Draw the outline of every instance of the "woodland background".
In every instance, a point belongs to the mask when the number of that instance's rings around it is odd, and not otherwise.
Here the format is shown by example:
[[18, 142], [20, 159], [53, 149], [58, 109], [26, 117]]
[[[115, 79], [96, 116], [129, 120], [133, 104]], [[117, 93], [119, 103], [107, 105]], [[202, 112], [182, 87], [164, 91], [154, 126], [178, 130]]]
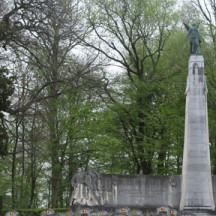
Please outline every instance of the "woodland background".
[[202, 39], [201, 47], [205, 62], [205, 71], [207, 78], [210, 139], [212, 174], [216, 175], [216, 43], [216, 0], [196, 0], [186, 1], [162, 0], [0, 0], [0, 151], [0, 194], [4, 208], [12, 208], [67, 207], [72, 190], [70, 181], [79, 166], [85, 170], [91, 168], [100, 173], [113, 173], [159, 175], [181, 175], [184, 129], [185, 90], [189, 55], [189, 42], [184, 49], [187, 33], [182, 22], [190, 24], [201, 22], [199, 28]]

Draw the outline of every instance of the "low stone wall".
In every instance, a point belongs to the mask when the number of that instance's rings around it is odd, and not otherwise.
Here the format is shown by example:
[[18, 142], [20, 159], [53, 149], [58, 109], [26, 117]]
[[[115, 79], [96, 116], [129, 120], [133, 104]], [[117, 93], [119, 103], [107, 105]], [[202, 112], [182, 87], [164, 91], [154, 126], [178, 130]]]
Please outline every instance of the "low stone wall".
[[101, 174], [100, 177], [101, 185], [103, 186], [102, 191], [109, 196], [109, 201], [108, 205], [115, 206], [122, 206], [135, 207], [139, 208], [140, 207], [153, 208], [161, 206], [170, 206], [173, 208], [179, 208], [179, 206], [181, 195], [181, 176], [155, 176], [133, 175], [111, 175]]
[[[72, 199], [69, 206], [75, 205], [86, 206], [94, 206], [115, 207], [125, 207], [141, 209], [154, 209], [161, 206], [169, 206], [175, 209], [179, 209], [180, 202], [181, 196], [181, 190], [182, 176], [157, 176], [135, 175], [102, 174], [98, 174], [88, 179], [88, 185], [83, 181], [81, 184], [78, 180], [77, 188], [81, 188], [81, 192], [79, 191], [77, 196], [72, 195]], [[212, 176], [213, 192], [214, 201], [216, 204], [216, 176]], [[93, 200], [92, 204], [88, 204], [87, 200]], [[89, 177], [89, 175], [85, 173], [83, 178]], [[82, 203], [76, 202], [80, 200], [78, 199], [86, 201]]]
[[90, 171], [86, 172], [80, 172], [75, 175], [72, 179], [72, 184], [74, 188], [70, 201], [70, 205], [92, 206], [117, 206], [137, 208], [153, 208], [161, 206], [168, 206], [179, 209], [179, 205], [181, 196], [181, 176], [157, 176], [135, 175], [102, 174], [98, 174], [94, 172]]

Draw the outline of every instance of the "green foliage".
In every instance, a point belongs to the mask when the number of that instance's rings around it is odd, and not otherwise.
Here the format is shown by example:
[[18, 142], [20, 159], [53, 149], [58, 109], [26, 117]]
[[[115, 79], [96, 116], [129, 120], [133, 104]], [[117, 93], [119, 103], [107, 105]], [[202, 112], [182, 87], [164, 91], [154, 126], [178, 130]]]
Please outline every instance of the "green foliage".
[[[108, 51], [95, 45], [91, 45], [94, 49], [98, 50], [108, 58], [122, 65], [127, 76], [123, 78], [129, 82], [122, 89], [122, 96], [119, 96], [111, 108], [115, 113], [114, 125], [118, 124], [119, 129], [116, 138], [127, 147], [121, 150], [126, 159], [128, 156], [133, 168], [132, 172], [137, 173], [150, 174], [154, 173], [153, 168], [153, 160], [155, 153], [155, 147], [153, 142], [156, 131], [150, 123], [154, 121], [151, 111], [157, 110], [159, 98], [163, 96], [163, 93], [160, 82], [162, 76], [164, 80], [164, 76], [158, 67], [165, 46], [172, 32], [178, 16], [174, 9], [175, 1], [161, 1], [155, 0], [151, 2], [147, 0], [143, 1], [117, 1], [113, 0], [105, 3], [95, 0], [93, 2], [95, 6], [90, 8], [89, 23], [94, 31], [98, 35], [98, 39], [111, 51]], [[99, 34], [100, 31], [104, 31], [104, 35]], [[107, 39], [106, 33], [112, 40]], [[110, 54], [108, 53], [117, 53], [118, 55]]]

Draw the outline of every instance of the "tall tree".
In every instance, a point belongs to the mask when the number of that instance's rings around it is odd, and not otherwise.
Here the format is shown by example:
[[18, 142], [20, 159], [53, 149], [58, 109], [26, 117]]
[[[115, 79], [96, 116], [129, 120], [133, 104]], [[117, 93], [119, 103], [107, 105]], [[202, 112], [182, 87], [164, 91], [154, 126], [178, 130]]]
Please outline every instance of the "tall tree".
[[[147, 138], [148, 134], [147, 117], [151, 109], [150, 107], [154, 104], [156, 81], [159, 80], [157, 66], [164, 48], [166, 42], [170, 35], [175, 24], [175, 14], [173, 11], [174, 1], [160, 1], [156, 0], [152, 1], [145, 0], [127, 1], [123, 0], [119, 1], [114, 0], [105, 2], [94, 0], [89, 8], [88, 24], [92, 29], [92, 36], [98, 39], [96, 43], [85, 40], [86, 44], [99, 52], [117, 65], [124, 69], [131, 83], [134, 94], [133, 98], [127, 108], [121, 106], [122, 110], [117, 111], [125, 114], [121, 115], [119, 112], [119, 123], [121, 123], [126, 137], [131, 137], [130, 148], [133, 155], [135, 166], [135, 173], [139, 173], [148, 174], [152, 173], [152, 158], [153, 154], [151, 145]], [[117, 103], [114, 97], [111, 99]]]
[[[47, 156], [50, 160], [48, 162], [51, 168], [50, 183], [51, 181], [51, 207], [56, 207], [62, 203], [62, 181], [64, 176], [62, 174], [65, 163], [67, 145], [71, 142], [65, 142], [62, 129], [62, 121], [61, 116], [64, 116], [61, 102], [65, 104], [65, 99], [67, 92], [74, 92], [70, 89], [83, 89], [85, 91], [98, 86], [100, 89], [100, 84], [103, 76], [98, 77], [93, 75], [94, 70], [99, 66], [94, 63], [95, 58], [92, 54], [85, 57], [78, 58], [74, 51], [80, 44], [82, 38], [86, 36], [87, 30], [81, 19], [83, 15], [80, 1], [61, 0], [63, 1], [45, 1], [42, 8], [32, 7], [22, 18], [22, 22], [31, 23], [31, 15], [32, 11], [37, 15], [39, 14], [44, 19], [39, 21], [35, 29], [30, 28], [26, 30], [25, 36], [19, 40], [13, 40], [12, 48], [19, 53], [28, 66], [29, 72], [32, 78], [32, 84], [27, 91], [29, 93], [25, 101], [23, 101], [22, 105], [14, 109], [14, 114], [25, 113], [25, 117], [31, 116], [31, 120], [35, 120], [35, 116], [38, 111], [42, 113], [43, 119], [46, 123], [43, 130], [47, 137], [44, 141], [46, 145]], [[33, 131], [38, 134], [32, 121], [32, 131], [25, 127], [25, 131], [29, 131], [30, 135], [25, 132], [25, 136], [30, 138], [33, 150], [39, 142], [35, 140], [36, 135], [30, 133]], [[35, 168], [31, 167], [32, 190], [31, 203], [35, 188]], [[36, 161], [33, 151], [29, 154], [32, 160]], [[39, 131], [39, 123], [36, 126]], [[67, 110], [64, 114], [67, 115]]]
[[[48, 146], [49, 154], [48, 154], [51, 160], [51, 190], [52, 194], [51, 201], [51, 207], [58, 207], [58, 198], [62, 176], [62, 169], [63, 165], [61, 162], [62, 155], [60, 149], [61, 144], [58, 135], [59, 126], [58, 109], [58, 99], [62, 91], [66, 90], [61, 83], [67, 82], [64, 71], [69, 69], [65, 67], [68, 54], [79, 42], [76, 34], [80, 35], [83, 34], [83, 30], [79, 22], [80, 22], [77, 11], [79, 2], [65, 1], [47, 1], [44, 6], [42, 13], [46, 19], [40, 23], [35, 34], [35, 38], [31, 37], [32, 45], [26, 44], [26, 39], [18, 43], [19, 46], [23, 46], [31, 55], [32, 62], [40, 74], [36, 76], [41, 77], [43, 80], [35, 90], [37, 99], [42, 96], [44, 99], [44, 103], [46, 107], [47, 122], [49, 138], [48, 140], [49, 144]], [[26, 19], [29, 20], [30, 16]]]

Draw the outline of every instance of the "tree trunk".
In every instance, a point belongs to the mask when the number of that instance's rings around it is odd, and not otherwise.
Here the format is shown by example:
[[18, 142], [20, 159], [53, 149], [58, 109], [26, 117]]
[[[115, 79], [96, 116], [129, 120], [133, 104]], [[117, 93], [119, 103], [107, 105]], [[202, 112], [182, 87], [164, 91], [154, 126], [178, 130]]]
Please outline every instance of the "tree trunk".
[[15, 184], [16, 170], [16, 154], [18, 142], [18, 136], [19, 136], [18, 132], [19, 124], [17, 119], [16, 122], [16, 136], [13, 150], [12, 155], [12, 171], [11, 176], [12, 174], [11, 178], [12, 182], [12, 208], [15, 208], [16, 204], [16, 198], [15, 194], [16, 194], [15, 188]]
[[[145, 116], [144, 112], [145, 106], [144, 106], [146, 102], [144, 104], [145, 98], [142, 97], [142, 96], [137, 98], [137, 106], [139, 109], [138, 113], [137, 113], [139, 121], [138, 124], [138, 132], [136, 137], [136, 141], [138, 148], [137, 147], [139, 154], [139, 159], [142, 172], [144, 175], [148, 175], [152, 173], [152, 164], [150, 160], [149, 155], [150, 153], [148, 148], [146, 145], [144, 137], [145, 137]], [[141, 90], [138, 86], [137, 91], [139, 95]]]
[[50, 94], [54, 96], [49, 100], [49, 121], [50, 141], [50, 147], [51, 153], [50, 151], [51, 161], [51, 167], [52, 165], [51, 172], [51, 208], [58, 208], [58, 199], [62, 174], [62, 167], [59, 159], [60, 155], [59, 142], [57, 134], [58, 134], [58, 128], [57, 109], [57, 95], [56, 86], [52, 86], [51, 88], [50, 86]]

